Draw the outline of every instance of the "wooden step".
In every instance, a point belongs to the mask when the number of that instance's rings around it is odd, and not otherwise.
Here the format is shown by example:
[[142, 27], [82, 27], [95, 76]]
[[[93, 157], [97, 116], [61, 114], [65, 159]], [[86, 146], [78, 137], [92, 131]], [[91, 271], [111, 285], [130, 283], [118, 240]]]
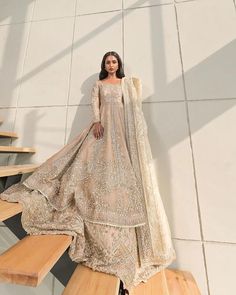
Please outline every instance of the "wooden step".
[[30, 235], [32, 236], [27, 236], [21, 240], [1, 255], [0, 256], [0, 281], [4, 282], [8, 282], [17, 284], [31, 286], [37, 286], [43, 279], [60, 257], [70, 245], [72, 237], [68, 235]]
[[162, 295], [201, 295], [196, 283], [191, 273], [186, 271], [182, 271], [173, 269], [166, 269], [159, 272], [152, 277], [145, 283], [141, 283], [132, 290], [130, 295], [157, 295], [155, 294]]
[[22, 212], [22, 205], [18, 203], [11, 203], [0, 199], [0, 221], [3, 221], [21, 212]]
[[26, 164], [22, 165], [16, 165], [0, 166], [0, 177], [4, 177], [9, 176], [21, 174], [33, 172], [41, 165], [39, 164]]
[[10, 132], [0, 131], [0, 139], [1, 137], [6, 138], [18, 138], [17, 134], [14, 132]]
[[23, 147], [7, 146], [0, 146], [0, 153], [34, 153], [37, 151], [33, 148], [27, 147]]
[[119, 278], [113, 275], [101, 272], [95, 271], [88, 267], [81, 265], [78, 265], [68, 283], [62, 294], [63, 295], [85, 295], [83, 294], [90, 295], [118, 295], [120, 282]]

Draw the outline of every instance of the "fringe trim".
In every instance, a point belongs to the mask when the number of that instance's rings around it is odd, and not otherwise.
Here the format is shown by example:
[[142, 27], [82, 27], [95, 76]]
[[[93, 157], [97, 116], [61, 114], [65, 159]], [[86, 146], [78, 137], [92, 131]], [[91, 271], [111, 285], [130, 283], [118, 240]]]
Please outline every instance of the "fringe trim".
[[134, 225], [118, 225], [104, 222], [94, 221], [90, 220], [86, 218], [82, 219], [86, 222], [92, 223], [105, 225], [117, 227], [124, 228], [133, 228], [145, 225], [147, 223], [142, 223]]

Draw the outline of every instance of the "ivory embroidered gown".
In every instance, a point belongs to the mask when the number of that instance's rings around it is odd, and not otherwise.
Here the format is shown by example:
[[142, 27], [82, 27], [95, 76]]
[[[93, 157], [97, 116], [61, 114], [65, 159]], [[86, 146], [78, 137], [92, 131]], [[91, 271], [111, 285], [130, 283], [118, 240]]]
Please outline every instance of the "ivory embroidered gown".
[[[145, 281], [155, 273], [167, 266], [176, 258], [174, 249], [165, 255], [163, 263], [153, 262], [145, 222], [146, 213], [142, 200], [142, 191], [141, 184], [137, 179], [132, 166], [126, 143], [125, 130], [124, 103], [121, 84], [110, 84], [97, 80], [92, 89], [91, 104], [93, 112], [93, 119], [90, 125], [86, 128], [71, 142], [41, 165], [37, 170], [22, 183], [14, 185], [1, 194], [1, 198], [12, 202], [17, 201], [23, 203], [22, 225], [29, 234], [68, 234], [73, 236], [73, 240], [68, 252], [72, 260], [83, 264], [95, 270], [116, 275], [124, 282], [124, 287], [128, 289], [142, 281]], [[104, 131], [103, 137], [97, 140], [93, 134], [93, 122], [101, 121]], [[170, 235], [168, 230], [161, 235]]]

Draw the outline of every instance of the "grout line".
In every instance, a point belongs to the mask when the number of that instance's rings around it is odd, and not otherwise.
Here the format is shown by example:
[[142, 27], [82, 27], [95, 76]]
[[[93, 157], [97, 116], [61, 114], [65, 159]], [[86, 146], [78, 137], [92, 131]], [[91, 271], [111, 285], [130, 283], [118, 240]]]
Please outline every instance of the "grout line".
[[[54, 17], [50, 18], [38, 19], [35, 20], [33, 19], [25, 21], [21, 21], [12, 23], [0, 24], [0, 28], [2, 26], [6, 26], [22, 24], [32, 22], [38, 22], [54, 20], [61, 19], [69, 18], [73, 18], [79, 16], [84, 16], [100, 14], [107, 13], [116, 12], [120, 12], [124, 9], [125, 10], [139, 9], [152, 7], [159, 6], [173, 5], [173, 3], [169, 2], [171, 3], [156, 4], [152, 5], [148, 5], [140, 7], [133, 7], [123, 8], [123, 5], [121, 9], [116, 9], [104, 11], [95, 12], [78, 14], [73, 15], [69, 16]], [[187, 0], [190, 1], [197, 1], [195, 0]], [[38, 0], [34, 0], [36, 1]]]
[[236, 245], [236, 242], [221, 241], [214, 240], [216, 241], [212, 240], [206, 240], [202, 241], [205, 243], [220, 244], [233, 245], [231, 246]]
[[168, 2], [170, 3], [155, 4], [150, 5], [136, 6], [131, 6], [123, 9], [126, 10], [141, 9], [145, 8], [149, 8], [161, 6], [167, 6], [175, 4], [172, 2]]
[[61, 16], [48, 18], [36, 19], [31, 21], [31, 22], [36, 23], [46, 21], [52, 21], [56, 20], [67, 19], [74, 18], [74, 17], [73, 15], [70, 15], [66, 16]]
[[236, 246], [236, 242], [219, 241], [215, 240], [204, 240], [196, 239], [192, 239], [180, 238], [174, 237], [171, 239], [178, 241], [193, 242], [200, 242], [206, 244], [222, 244], [227, 245]]
[[149, 104], [147, 103], [171, 103], [186, 102], [184, 101], [191, 102], [196, 102], [215, 101], [213, 102], [220, 101], [228, 101], [235, 100], [236, 98], [208, 98], [204, 99], [188, 99], [184, 100], [186, 99], [171, 100], [169, 99], [165, 100], [151, 101], [141, 102], [145, 104], [145, 103]]
[[36, 4], [38, 0], [35, 0], [34, 3], [33, 11], [32, 12], [31, 21], [35, 20], [34, 19], [35, 11], [37, 4]]
[[184, 100], [182, 101], [186, 102], [187, 100], [187, 95], [185, 79], [185, 74], [184, 69], [183, 58], [181, 44], [180, 36], [180, 32], [178, 24], [178, 16], [177, 9], [176, 5], [174, 5], [175, 17], [176, 27], [178, 43], [179, 53], [180, 60], [181, 66], [181, 71], [182, 81], [184, 93]]
[[[46, 108], [65, 107], [67, 106], [66, 104], [62, 105], [40, 105], [42, 106], [38, 105], [40, 106], [35, 105], [31, 106], [23, 106], [17, 108], [19, 109], [23, 109], [38, 108]], [[91, 104], [87, 103], [89, 104], [74, 104], [68, 105], [69, 106], [67, 107], [76, 106], [88, 106]], [[6, 109], [13, 109], [16, 107], [0, 107], [0, 111], [2, 108], [3, 110]]]
[[17, 25], [21, 24], [32, 23], [36, 23], [46, 21], [60, 20], [61, 19], [73, 18], [75, 16], [60, 16], [62, 17], [57, 17], [47, 18], [43, 19], [33, 20], [18, 22], [11, 23], [5, 24], [0, 24], [0, 27], [5, 26]]
[[108, 13], [121, 11], [121, 9], [117, 9], [117, 10], [106, 11], [96, 12], [94, 13], [80, 14], [68, 16], [53, 17], [49, 18], [40, 19], [36, 20], [32, 20], [17, 22], [4, 24], [0, 24], [0, 27], [7, 26], [23, 24], [30, 23], [36, 23], [45, 21], [49, 21], [65, 19], [74, 18], [76, 15], [76, 17], [81, 16], [95, 15], [98, 14]]
[[81, 17], [85, 16], [93, 15], [102, 14], [116, 12], [120, 12], [123, 10], [121, 9], [113, 9], [115, 10], [111, 10], [101, 11], [88, 13], [76, 14], [76, 18], [77, 17], [83, 16]]
[[206, 279], [207, 287], [207, 291], [209, 295], [211, 294], [210, 287], [210, 285], [208, 273], [207, 263], [206, 252], [205, 244], [203, 242], [202, 245], [202, 250], [203, 256], [203, 260], [205, 271]]
[[52, 273], [52, 295], [55, 295], [55, 277]]
[[124, 29], [125, 31], [124, 27], [125, 23], [124, 22], [124, 0], [120, 0], [122, 1], [122, 14], [121, 12], [122, 18], [122, 55], [123, 65], [123, 69], [124, 71], [125, 55], [124, 49], [125, 47], [125, 36]]
[[70, 55], [70, 69], [68, 77], [68, 95], [66, 105], [66, 112], [65, 125], [64, 140], [64, 144], [66, 144], [67, 132], [68, 122], [68, 118], [69, 102], [71, 91], [71, 85], [72, 69], [74, 45], [75, 31], [76, 20], [77, 2], [78, 0], [75, 1], [74, 20], [73, 27], [72, 38]]
[[[57, 17], [47, 18], [35, 20], [33, 19], [25, 21], [14, 22], [12, 23], [0, 24], [0, 28], [2, 26], [6, 26], [22, 24], [32, 22], [30, 23], [38, 22], [54, 20], [61, 19], [69, 18], [73, 18], [79, 16], [95, 15], [98, 14], [115, 12], [119, 12], [123, 10], [129, 10], [136, 9], [149, 8], [158, 6], [162, 6], [178, 4], [189, 2], [195, 2], [200, 0], [184, 0], [180, 2], [173, 2], [158, 4], [148, 5], [136, 7], [131, 7], [123, 8], [123, 6], [122, 5], [122, 9], [117, 9], [105, 11], [94, 12], [90, 13], [78, 14], [66, 16]], [[36, 2], [38, 0], [35, 0], [34, 6], [33, 10], [35, 8]], [[235, 0], [233, 0], [234, 2], [235, 5]]]
[[[207, 101], [207, 102], [211, 101], [214, 102], [223, 101], [227, 101], [236, 100], [236, 98], [223, 98], [213, 99], [207, 98], [209, 99], [187, 99], [187, 102], [203, 102]], [[145, 101], [141, 103], [143, 104], [153, 104], [172, 103], [179, 103], [186, 102], [186, 100], [184, 99], [181, 99], [177, 100], [169, 100], [149, 101]], [[17, 109], [38, 108], [42, 108], [59, 107], [66, 107], [67, 105], [67, 104], [63, 104], [61, 105], [42, 105], [22, 106], [18, 106]], [[90, 106], [90, 104], [88, 103], [84, 103], [80, 104], [69, 104], [68, 103], [68, 107], [81, 106]], [[3, 109], [16, 109], [16, 106], [0, 106], [0, 110]]]
[[184, 71], [184, 65], [181, 44], [180, 36], [180, 32], [178, 22], [178, 16], [177, 7], [174, 3], [176, 21], [179, 50], [181, 63], [183, 82], [184, 91], [185, 99], [185, 105], [187, 124], [189, 140], [190, 150], [191, 154], [193, 171], [194, 183], [196, 193], [197, 213], [198, 215], [200, 232], [202, 244], [202, 249], [204, 264], [205, 274], [207, 285], [207, 289], [208, 295], [210, 295], [210, 291], [209, 280], [207, 265], [206, 260], [205, 248], [205, 244], [203, 243], [204, 237], [203, 231], [203, 227], [201, 215], [201, 210], [199, 197], [198, 188], [198, 182], [196, 172], [195, 158], [195, 154], [192, 139], [191, 126], [190, 122], [189, 105], [187, 98], [187, 93], [185, 80]]
[[201, 240], [203, 240], [203, 235], [201, 219], [200, 212], [201, 212], [200, 209], [198, 195], [197, 181], [196, 177], [196, 173], [194, 157], [193, 147], [191, 135], [190, 121], [189, 114], [188, 106], [187, 93], [185, 80], [184, 71], [184, 65], [182, 52], [180, 36], [180, 32], [178, 24], [178, 17], [177, 8], [175, 5], [175, 12], [177, 31], [178, 43], [180, 59], [181, 63], [182, 78], [184, 93], [185, 98], [184, 103], [185, 101], [186, 114], [188, 130], [189, 141], [192, 159], [193, 171], [195, 185], [197, 201], [198, 209], [198, 213], [199, 221], [201, 236]]
[[[31, 32], [32, 27], [32, 23], [30, 23], [28, 31], [28, 37], [27, 35], [25, 50], [23, 60], [19, 82], [17, 97], [16, 104], [16, 110], [15, 119], [13, 125], [13, 131], [15, 130], [15, 126], [16, 122], [17, 111], [19, 103], [21, 89], [22, 83], [21, 85], [21, 80], [23, 76], [26, 60], [28, 49], [29, 43]], [[33, 9], [32, 13], [32, 17], [33, 17], [35, 6], [36, 0], [35, 0]]]
[[196, 2], [201, 0], [186, 0], [178, 1], [174, 0], [175, 5], [176, 4], [179, 4], [187, 2]]

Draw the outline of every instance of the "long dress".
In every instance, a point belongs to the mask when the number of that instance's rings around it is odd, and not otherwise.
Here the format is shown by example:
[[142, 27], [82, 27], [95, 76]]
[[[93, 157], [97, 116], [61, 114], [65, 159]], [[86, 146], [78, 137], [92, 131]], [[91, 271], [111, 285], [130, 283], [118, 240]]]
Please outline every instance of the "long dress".
[[[95, 270], [115, 275], [123, 281], [125, 288], [129, 289], [141, 282], [145, 282], [153, 275], [168, 265], [176, 258], [174, 249], [168, 254], [168, 258], [163, 265], [150, 261], [149, 248], [146, 243], [145, 228], [145, 210], [141, 201], [142, 196], [141, 185], [134, 172], [126, 144], [124, 112], [124, 101], [121, 84], [112, 84], [97, 80], [92, 88], [91, 103], [93, 114], [92, 122], [72, 142], [68, 144], [44, 163], [30, 176], [24, 182], [13, 185], [1, 194], [0, 198], [13, 202], [21, 202], [23, 206], [22, 225], [29, 234], [68, 234], [73, 236], [73, 240], [69, 250], [69, 254], [72, 260], [87, 266]], [[93, 124], [100, 120], [105, 132], [101, 139], [96, 139], [93, 134]]]

